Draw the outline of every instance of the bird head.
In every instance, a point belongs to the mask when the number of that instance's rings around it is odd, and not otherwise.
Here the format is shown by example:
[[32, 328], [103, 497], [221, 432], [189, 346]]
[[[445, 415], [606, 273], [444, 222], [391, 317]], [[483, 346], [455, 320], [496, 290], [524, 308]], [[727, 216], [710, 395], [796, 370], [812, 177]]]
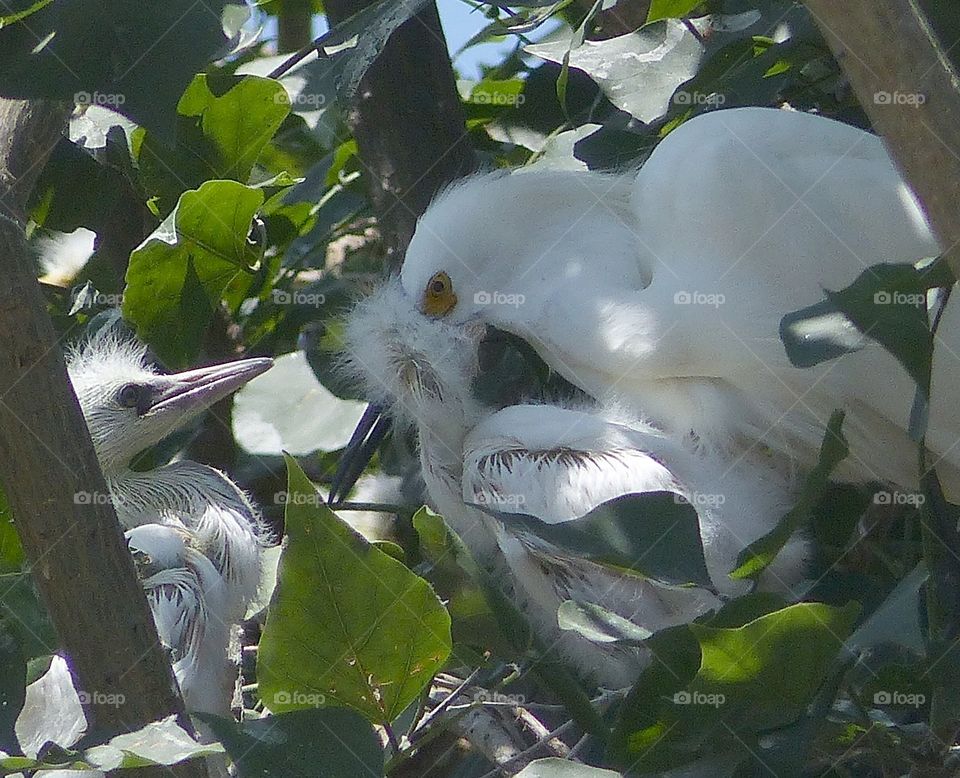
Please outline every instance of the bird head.
[[556, 283], [558, 274], [575, 283], [578, 275], [588, 281], [596, 272], [597, 262], [624, 250], [636, 265], [636, 240], [622, 247], [619, 227], [630, 219], [629, 202], [633, 174], [621, 176], [575, 171], [552, 171], [508, 174], [498, 171], [460, 181], [440, 194], [422, 216], [405, 254], [401, 275], [401, 284], [423, 315], [455, 325], [475, 320], [494, 321], [526, 305], [534, 305]]
[[98, 334], [68, 356], [68, 372], [89, 429], [102, 468], [108, 476], [125, 468], [137, 454], [158, 443], [195, 416], [270, 367], [273, 361], [267, 358], [248, 359], [172, 374], [161, 374], [147, 362], [145, 346], [113, 334]]

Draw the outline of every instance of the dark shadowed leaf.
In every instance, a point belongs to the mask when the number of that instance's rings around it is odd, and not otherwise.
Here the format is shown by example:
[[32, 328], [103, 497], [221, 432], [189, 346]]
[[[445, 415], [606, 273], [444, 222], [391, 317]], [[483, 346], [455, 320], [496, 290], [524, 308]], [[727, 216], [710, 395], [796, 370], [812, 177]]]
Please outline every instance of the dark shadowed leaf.
[[[74, 0], [47, 4], [18, 23], [0, 26], [0, 94], [9, 97], [67, 99], [82, 104], [109, 105], [143, 125], [170, 137], [174, 127], [174, 109], [186, 84], [227, 44], [220, 17], [226, 5], [222, 0], [200, 3], [189, 0], [170, 0], [161, 3], [103, 2], [99, 0]], [[2, 6], [7, 16], [34, 6], [33, 0], [15, 0]]]
[[556, 524], [548, 524], [532, 517], [488, 510], [514, 531], [520, 528], [576, 555], [640, 573], [647, 577], [674, 584], [693, 583], [708, 587], [713, 586], [705, 562], [697, 510], [677, 494], [668, 491], [625, 495], [606, 502], [581, 518]]
[[290, 712], [241, 722], [204, 714], [197, 715], [208, 724], [238, 767], [240, 775], [262, 778], [353, 778], [383, 776], [383, 752], [372, 726], [356, 712], [341, 708], [315, 708]]
[[337, 704], [355, 708], [375, 723], [390, 722], [411, 703], [445, 662], [450, 652], [450, 617], [428, 583], [363, 538], [328, 509], [320, 495], [293, 459], [288, 456], [288, 499], [285, 514], [286, 535], [276, 587], [261, 640], [258, 661], [260, 697], [274, 713], [327, 704]]
[[780, 335], [792, 364], [798, 367], [808, 367], [861, 347], [863, 343], [857, 332], [879, 343], [895, 356], [917, 383], [924, 394], [928, 396], [933, 343], [928, 323], [926, 293], [928, 289], [954, 284], [954, 278], [945, 262], [936, 261], [922, 271], [909, 264], [882, 264], [869, 267], [847, 288], [836, 292], [826, 291], [826, 301], [785, 316], [780, 324]]
[[25, 701], [27, 666], [22, 650], [11, 632], [7, 630], [4, 621], [0, 621], [0, 750], [10, 754], [21, 754], [15, 731], [15, 724]]

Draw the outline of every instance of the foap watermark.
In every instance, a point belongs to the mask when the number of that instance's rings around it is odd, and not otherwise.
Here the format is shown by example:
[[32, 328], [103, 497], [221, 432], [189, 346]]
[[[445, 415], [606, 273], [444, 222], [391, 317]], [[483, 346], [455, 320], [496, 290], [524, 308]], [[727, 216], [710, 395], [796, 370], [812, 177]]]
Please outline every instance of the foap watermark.
[[79, 701], [82, 706], [108, 706], [118, 708], [125, 704], [125, 695], [121, 693], [106, 693], [98, 691], [90, 692], [78, 689], [77, 694]]
[[714, 493], [704, 493], [694, 492], [686, 495], [682, 495], [678, 493], [674, 493], [674, 502], [677, 504], [690, 504], [696, 507], [708, 508], [715, 507], [719, 507], [725, 504], [726, 499], [724, 494]]
[[508, 293], [497, 291], [479, 291], [474, 294], [474, 304], [479, 305], [493, 305], [519, 307], [525, 303], [525, 295], [518, 293]]
[[725, 703], [725, 696], [721, 693], [706, 693], [698, 691], [685, 691], [677, 691], [673, 696], [673, 703], [677, 705], [704, 705], [718, 708]]
[[74, 94], [74, 102], [80, 106], [88, 106], [117, 107], [123, 105], [126, 101], [125, 95], [121, 93], [108, 93], [79, 91]]
[[879, 690], [873, 694], [873, 702], [875, 705], [918, 708], [924, 705], [926, 701], [926, 695], [918, 693], [908, 693], [896, 690]]
[[279, 305], [293, 305], [310, 306], [316, 308], [322, 307], [327, 302], [324, 293], [307, 292], [300, 290], [290, 290], [274, 289], [271, 291], [272, 303]]
[[326, 705], [326, 698], [324, 694], [320, 693], [308, 693], [297, 690], [279, 690], [273, 694], [273, 703], [276, 705], [291, 705], [315, 707], [320, 707]]
[[720, 107], [726, 103], [726, 99], [725, 95], [718, 93], [707, 93], [696, 91], [679, 90], [673, 96], [672, 100], [676, 105], [685, 106], [701, 106]]
[[292, 95], [286, 94], [282, 94], [278, 92], [275, 96], [275, 102], [279, 104], [289, 104], [293, 109], [306, 110], [320, 110], [326, 106], [328, 99], [327, 95], [322, 93], [306, 92], [300, 92]]
[[274, 504], [282, 506], [292, 505], [297, 506], [310, 506], [317, 507], [326, 505], [326, 498], [318, 492], [308, 493], [279, 491], [274, 494]]
[[70, 295], [72, 306], [78, 306], [85, 309], [97, 306], [122, 307], [124, 297], [123, 293], [107, 293], [101, 292], [93, 288], [89, 285], [80, 285], [72, 288]]
[[472, 696], [474, 701], [486, 704], [513, 706], [523, 706], [526, 701], [525, 695], [513, 694], [507, 694], [496, 691], [491, 691], [484, 689], [477, 689]]
[[877, 305], [909, 305], [915, 307], [925, 306], [926, 302], [926, 295], [923, 293], [907, 293], [896, 291], [879, 291], [874, 294], [873, 302]]
[[522, 494], [502, 494], [481, 492], [474, 494], [474, 502], [479, 505], [509, 509], [515, 511], [526, 504], [526, 497]]
[[688, 291], [682, 290], [675, 293], [674, 298], [674, 304], [679, 305], [706, 305], [714, 307], [718, 307], [725, 303], [725, 296], [721, 293], [708, 293], [697, 291]]
[[921, 493], [894, 491], [879, 491], [874, 494], [873, 502], [877, 505], [902, 506], [910, 506], [916, 508], [921, 507], [925, 502], [926, 496]]
[[874, 103], [878, 105], [919, 106], [925, 104], [927, 100], [927, 96], [923, 93], [919, 92], [905, 92], [895, 91], [891, 92], [883, 90], [874, 93]]
[[73, 498], [74, 504], [79, 505], [104, 505], [112, 503], [112, 498], [109, 492], [95, 492], [79, 491], [74, 493]]
[[513, 106], [517, 107], [522, 106], [525, 102], [525, 96], [521, 93], [513, 94], [502, 92], [489, 91], [485, 89], [475, 89], [470, 93], [469, 102], [472, 104], [502, 106]]

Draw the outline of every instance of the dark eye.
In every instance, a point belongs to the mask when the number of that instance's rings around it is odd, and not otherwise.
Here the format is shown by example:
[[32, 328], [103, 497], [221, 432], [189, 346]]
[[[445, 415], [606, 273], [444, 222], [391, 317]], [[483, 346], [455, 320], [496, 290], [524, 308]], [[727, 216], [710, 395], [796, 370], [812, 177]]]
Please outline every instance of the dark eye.
[[117, 400], [122, 407], [134, 408], [138, 405], [140, 398], [140, 387], [134, 384], [127, 384], [120, 389], [117, 395]]
[[440, 294], [444, 292], [446, 287], [445, 282], [441, 279], [437, 279], [432, 282], [431, 287], [431, 291], [436, 294]]

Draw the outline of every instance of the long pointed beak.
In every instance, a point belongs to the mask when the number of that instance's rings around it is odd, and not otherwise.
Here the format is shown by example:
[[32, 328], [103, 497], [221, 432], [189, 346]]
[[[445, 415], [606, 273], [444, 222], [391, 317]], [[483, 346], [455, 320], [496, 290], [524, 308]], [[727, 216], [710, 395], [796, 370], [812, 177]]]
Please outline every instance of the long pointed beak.
[[147, 414], [164, 413], [175, 411], [184, 417], [204, 409], [230, 394], [255, 377], [263, 373], [273, 365], [273, 360], [269, 358], [251, 358], [164, 376], [170, 381], [152, 396]]
[[359, 422], [339, 461], [338, 468], [332, 479], [328, 500], [328, 504], [335, 506], [342, 502], [349, 493], [372, 458], [378, 446], [390, 429], [391, 421], [380, 406], [372, 403], [366, 409]]

